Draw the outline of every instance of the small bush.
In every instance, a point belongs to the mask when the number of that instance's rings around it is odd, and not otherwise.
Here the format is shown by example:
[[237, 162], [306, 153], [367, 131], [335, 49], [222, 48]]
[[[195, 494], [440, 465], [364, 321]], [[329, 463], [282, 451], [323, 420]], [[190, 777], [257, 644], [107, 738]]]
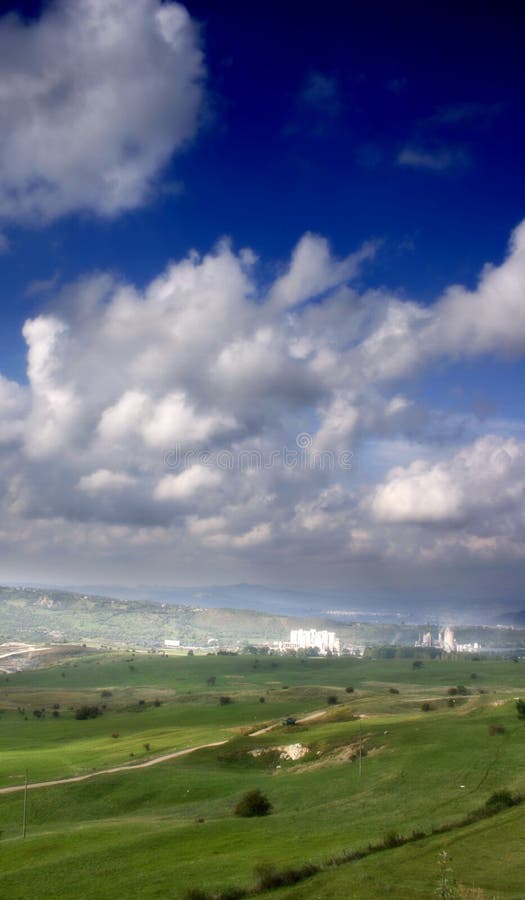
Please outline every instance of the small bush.
[[394, 831], [389, 831], [385, 836], [381, 845], [385, 848], [390, 849], [401, 846], [405, 841], [403, 837]]
[[488, 727], [489, 734], [492, 736], [499, 734], [504, 734], [506, 730], [504, 726], [491, 724]]
[[348, 686], [345, 688], [345, 692], [348, 693], [352, 693], [354, 692], [354, 688], [352, 686]]
[[328, 705], [335, 705], [338, 703], [338, 699], [336, 695], [330, 695], [327, 697], [327, 701]]
[[485, 804], [485, 809], [491, 813], [496, 813], [504, 810], [504, 809], [512, 807], [520, 802], [520, 798], [513, 796], [506, 788], [493, 793], [488, 799]]
[[79, 720], [83, 720], [95, 718], [103, 714], [101, 710], [98, 706], [83, 705], [75, 711], [75, 719]]
[[400, 693], [398, 689], [393, 687], [390, 687], [389, 689], [389, 693], [394, 695], [398, 695]]
[[522, 699], [518, 699], [516, 702], [516, 708], [517, 714], [519, 719], [525, 719], [525, 703]]
[[461, 685], [457, 685], [457, 693], [460, 695], [468, 695], [470, 694], [470, 690], [464, 685], [459, 684]]
[[431, 703], [424, 701], [421, 705], [421, 710], [425, 712], [432, 711], [434, 708]]
[[233, 702], [231, 697], [223, 695], [219, 697], [219, 701], [220, 705], [228, 705], [232, 703]]
[[184, 900], [214, 900], [214, 895], [209, 892], [199, 888], [191, 888], [185, 892], [184, 896]]
[[260, 696], [259, 699], [259, 703], [265, 703], [265, 698], [264, 696]]
[[279, 870], [271, 863], [265, 863], [256, 867], [255, 871], [258, 877], [258, 888], [260, 891], [273, 889], [285, 886], [290, 886], [298, 883], [316, 874], [320, 871], [320, 867], [312, 863], [307, 863], [301, 866], [287, 869]]
[[243, 817], [249, 817], [264, 816], [270, 813], [272, 805], [268, 798], [258, 788], [245, 793], [235, 807], [234, 811], [235, 815]]
[[271, 889], [281, 885], [279, 881], [278, 882], [279, 874], [277, 868], [273, 863], [264, 863], [256, 866], [255, 869], [255, 873], [258, 878], [258, 886], [260, 890]]
[[231, 886], [223, 889], [217, 896], [217, 900], [241, 900], [247, 896], [247, 891], [240, 887]]
[[423, 661], [418, 659], [413, 661], [412, 666], [413, 669], [421, 669], [423, 666]]
[[111, 735], [112, 738], [114, 739], [118, 739], [120, 736], [121, 735], [117, 732], [113, 732]]
[[411, 833], [410, 837], [409, 838], [410, 841], [418, 841], [423, 839], [427, 836], [425, 831], [414, 829]]

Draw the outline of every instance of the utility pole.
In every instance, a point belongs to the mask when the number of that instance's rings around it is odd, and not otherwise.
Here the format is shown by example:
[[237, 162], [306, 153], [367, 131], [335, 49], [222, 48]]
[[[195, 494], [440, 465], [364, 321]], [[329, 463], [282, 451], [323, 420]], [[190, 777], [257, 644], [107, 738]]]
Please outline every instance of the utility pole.
[[359, 722], [359, 775], [359, 779], [361, 778], [362, 772], [362, 742], [361, 723], [361, 719]]
[[27, 808], [28, 786], [28, 773], [26, 769], [25, 772], [24, 796], [23, 809], [22, 837], [25, 839], [26, 835], [27, 817]]

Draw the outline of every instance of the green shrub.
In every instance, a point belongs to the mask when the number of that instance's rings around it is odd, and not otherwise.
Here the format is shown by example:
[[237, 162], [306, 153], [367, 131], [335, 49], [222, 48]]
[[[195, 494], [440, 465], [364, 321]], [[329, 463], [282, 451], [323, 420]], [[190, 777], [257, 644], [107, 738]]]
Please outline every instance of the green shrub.
[[394, 831], [391, 831], [386, 834], [384, 838], [381, 846], [387, 849], [391, 849], [400, 846], [405, 843], [405, 839], [400, 835]]
[[501, 734], [505, 733], [506, 730], [504, 726], [492, 724], [488, 726], [489, 734], [492, 736], [497, 734]]
[[311, 877], [320, 871], [320, 867], [312, 863], [306, 863], [300, 866], [287, 869], [278, 870], [272, 863], [263, 863], [255, 867], [255, 872], [258, 877], [258, 891], [275, 889], [284, 886], [291, 886]]
[[217, 896], [217, 900], [241, 900], [247, 896], [247, 892], [244, 888], [232, 886], [222, 889], [220, 893]]
[[103, 714], [101, 710], [98, 706], [83, 705], [75, 711], [75, 719], [79, 720], [83, 720], [95, 718]]
[[258, 788], [245, 793], [235, 807], [234, 814], [243, 817], [247, 817], [264, 816], [270, 813], [272, 805], [268, 798]]
[[459, 695], [465, 696], [471, 693], [469, 689], [464, 685], [458, 685], [448, 689], [447, 693], [452, 696]]
[[184, 900], [214, 900], [213, 894], [209, 893], [209, 892], [199, 888], [191, 888], [185, 892], [184, 896]]
[[506, 789], [502, 789], [502, 790], [494, 792], [488, 799], [485, 804], [485, 809], [491, 813], [496, 813], [513, 806], [520, 802], [520, 798], [514, 796]]

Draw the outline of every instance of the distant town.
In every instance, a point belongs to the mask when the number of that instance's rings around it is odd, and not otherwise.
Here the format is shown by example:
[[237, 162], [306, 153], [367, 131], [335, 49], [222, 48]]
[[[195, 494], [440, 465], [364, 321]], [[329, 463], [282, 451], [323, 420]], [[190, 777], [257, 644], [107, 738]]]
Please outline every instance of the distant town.
[[[363, 645], [344, 643], [334, 631], [298, 628], [291, 630], [289, 640], [261, 642], [251, 645], [254, 650], [283, 654], [302, 652], [322, 657], [348, 655], [363, 656], [367, 648]], [[475, 653], [482, 650], [482, 646], [479, 642], [457, 643], [454, 631], [451, 626], [446, 626], [434, 635], [430, 630], [420, 633], [414, 644], [415, 648], [439, 650], [444, 653]], [[176, 650], [187, 649], [180, 640], [166, 639], [164, 643], [165, 648]], [[217, 640], [209, 639], [207, 643], [207, 649], [216, 648]]]

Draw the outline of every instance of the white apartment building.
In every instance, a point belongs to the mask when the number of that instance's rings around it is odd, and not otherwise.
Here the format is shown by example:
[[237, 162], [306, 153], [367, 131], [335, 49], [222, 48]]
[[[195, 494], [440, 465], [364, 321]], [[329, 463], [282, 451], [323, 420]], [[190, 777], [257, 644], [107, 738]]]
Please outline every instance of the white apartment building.
[[317, 648], [321, 653], [325, 654], [328, 652], [339, 654], [341, 649], [340, 640], [337, 638], [335, 633], [327, 630], [318, 631], [314, 629], [295, 629], [290, 632], [290, 648], [297, 649], [304, 649]]

